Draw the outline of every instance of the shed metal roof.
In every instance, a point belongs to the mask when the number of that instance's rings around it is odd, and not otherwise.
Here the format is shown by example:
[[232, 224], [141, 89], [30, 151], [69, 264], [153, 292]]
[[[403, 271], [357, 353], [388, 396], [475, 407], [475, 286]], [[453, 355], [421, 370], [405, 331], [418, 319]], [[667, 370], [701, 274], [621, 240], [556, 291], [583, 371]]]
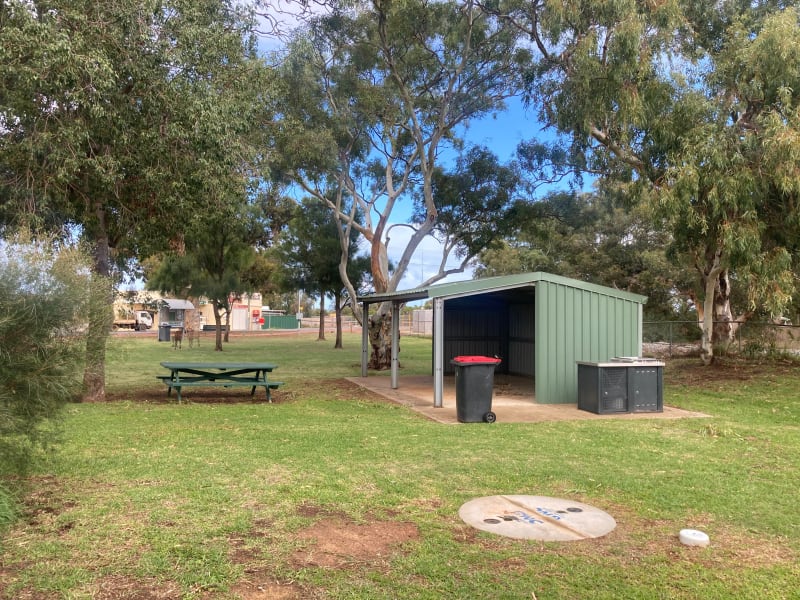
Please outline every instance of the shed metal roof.
[[191, 310], [195, 308], [192, 302], [182, 299], [164, 298], [163, 301], [169, 308], [176, 310]]
[[644, 304], [648, 300], [645, 296], [565, 277], [542, 272], [527, 273], [439, 284], [407, 290], [360, 296], [358, 300], [369, 304], [383, 302], [406, 302], [424, 299], [449, 298], [468, 296], [507, 289], [513, 289], [525, 287], [535, 287], [536, 282], [545, 281], [580, 289]]

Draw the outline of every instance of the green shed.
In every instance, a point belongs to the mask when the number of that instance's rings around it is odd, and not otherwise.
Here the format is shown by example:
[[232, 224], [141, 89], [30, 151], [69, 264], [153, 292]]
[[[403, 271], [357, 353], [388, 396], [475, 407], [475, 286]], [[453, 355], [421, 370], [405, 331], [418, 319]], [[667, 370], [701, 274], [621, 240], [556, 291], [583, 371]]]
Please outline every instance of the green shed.
[[[642, 345], [642, 309], [647, 297], [603, 286], [540, 272], [433, 285], [422, 288], [360, 297], [366, 319], [371, 304], [391, 303], [393, 317], [392, 348], [392, 388], [398, 388], [399, 340], [399, 306], [417, 300], [433, 300], [433, 346], [434, 406], [442, 406], [443, 376], [454, 371], [449, 360], [458, 355], [479, 355], [498, 356], [503, 359], [498, 372], [534, 378], [536, 402], [551, 404], [577, 402], [577, 361], [602, 362], [618, 356], [640, 356]], [[366, 377], [369, 352], [367, 332], [365, 327], [362, 342], [362, 376]]]

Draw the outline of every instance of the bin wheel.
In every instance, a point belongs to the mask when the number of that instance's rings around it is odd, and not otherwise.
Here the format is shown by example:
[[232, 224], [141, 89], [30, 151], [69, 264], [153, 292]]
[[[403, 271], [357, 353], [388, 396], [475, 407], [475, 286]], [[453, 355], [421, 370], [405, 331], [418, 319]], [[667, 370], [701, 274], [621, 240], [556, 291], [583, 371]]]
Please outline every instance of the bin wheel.
[[489, 423], [494, 423], [496, 420], [496, 416], [494, 412], [489, 411], [485, 414], [483, 418], [484, 422]]

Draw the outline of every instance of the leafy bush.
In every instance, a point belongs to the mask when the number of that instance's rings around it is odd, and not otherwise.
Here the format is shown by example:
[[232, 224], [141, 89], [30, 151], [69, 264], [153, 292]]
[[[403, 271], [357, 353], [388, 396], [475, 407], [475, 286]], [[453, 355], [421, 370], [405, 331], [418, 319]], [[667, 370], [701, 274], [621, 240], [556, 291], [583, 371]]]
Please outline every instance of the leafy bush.
[[74, 248], [57, 249], [54, 243], [15, 240], [0, 243], [0, 474], [22, 473], [37, 449], [46, 448], [55, 438], [57, 418], [61, 408], [79, 391], [82, 351], [80, 331], [82, 317], [85, 313], [89, 276], [84, 255]]

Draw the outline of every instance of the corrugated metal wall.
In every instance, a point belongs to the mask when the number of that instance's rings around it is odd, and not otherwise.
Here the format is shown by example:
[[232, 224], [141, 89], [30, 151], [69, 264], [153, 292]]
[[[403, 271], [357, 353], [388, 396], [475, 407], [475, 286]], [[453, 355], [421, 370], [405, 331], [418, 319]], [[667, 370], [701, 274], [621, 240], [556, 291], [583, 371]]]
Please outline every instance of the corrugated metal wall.
[[536, 285], [535, 315], [536, 333], [535, 371], [536, 375], [536, 401], [542, 403], [572, 403], [577, 401], [577, 361], [602, 361], [618, 356], [635, 356], [639, 353], [640, 327], [640, 303], [550, 281], [539, 281]]
[[[505, 356], [508, 332], [507, 321], [508, 312], [505, 303], [499, 303], [485, 296], [478, 299], [456, 299], [448, 301], [445, 306], [444, 333], [444, 354], [445, 360], [444, 373], [454, 373], [454, 368], [450, 363], [452, 357], [466, 355]], [[505, 371], [505, 366], [501, 365], [497, 372]]]
[[296, 316], [282, 315], [266, 315], [264, 318], [264, 324], [260, 327], [263, 329], [300, 329], [300, 322]]
[[509, 305], [508, 317], [509, 334], [508, 349], [505, 355], [508, 371], [511, 374], [534, 377], [535, 359], [535, 334], [536, 330], [534, 304], [530, 303], [513, 303]]
[[455, 369], [449, 362], [452, 357], [462, 355], [475, 355], [498, 356], [504, 360], [495, 372], [533, 377], [535, 364], [535, 316], [532, 296], [520, 294], [520, 301], [507, 293], [501, 296], [489, 294], [468, 298], [448, 300], [445, 306], [444, 337], [445, 373], [452, 373]]

